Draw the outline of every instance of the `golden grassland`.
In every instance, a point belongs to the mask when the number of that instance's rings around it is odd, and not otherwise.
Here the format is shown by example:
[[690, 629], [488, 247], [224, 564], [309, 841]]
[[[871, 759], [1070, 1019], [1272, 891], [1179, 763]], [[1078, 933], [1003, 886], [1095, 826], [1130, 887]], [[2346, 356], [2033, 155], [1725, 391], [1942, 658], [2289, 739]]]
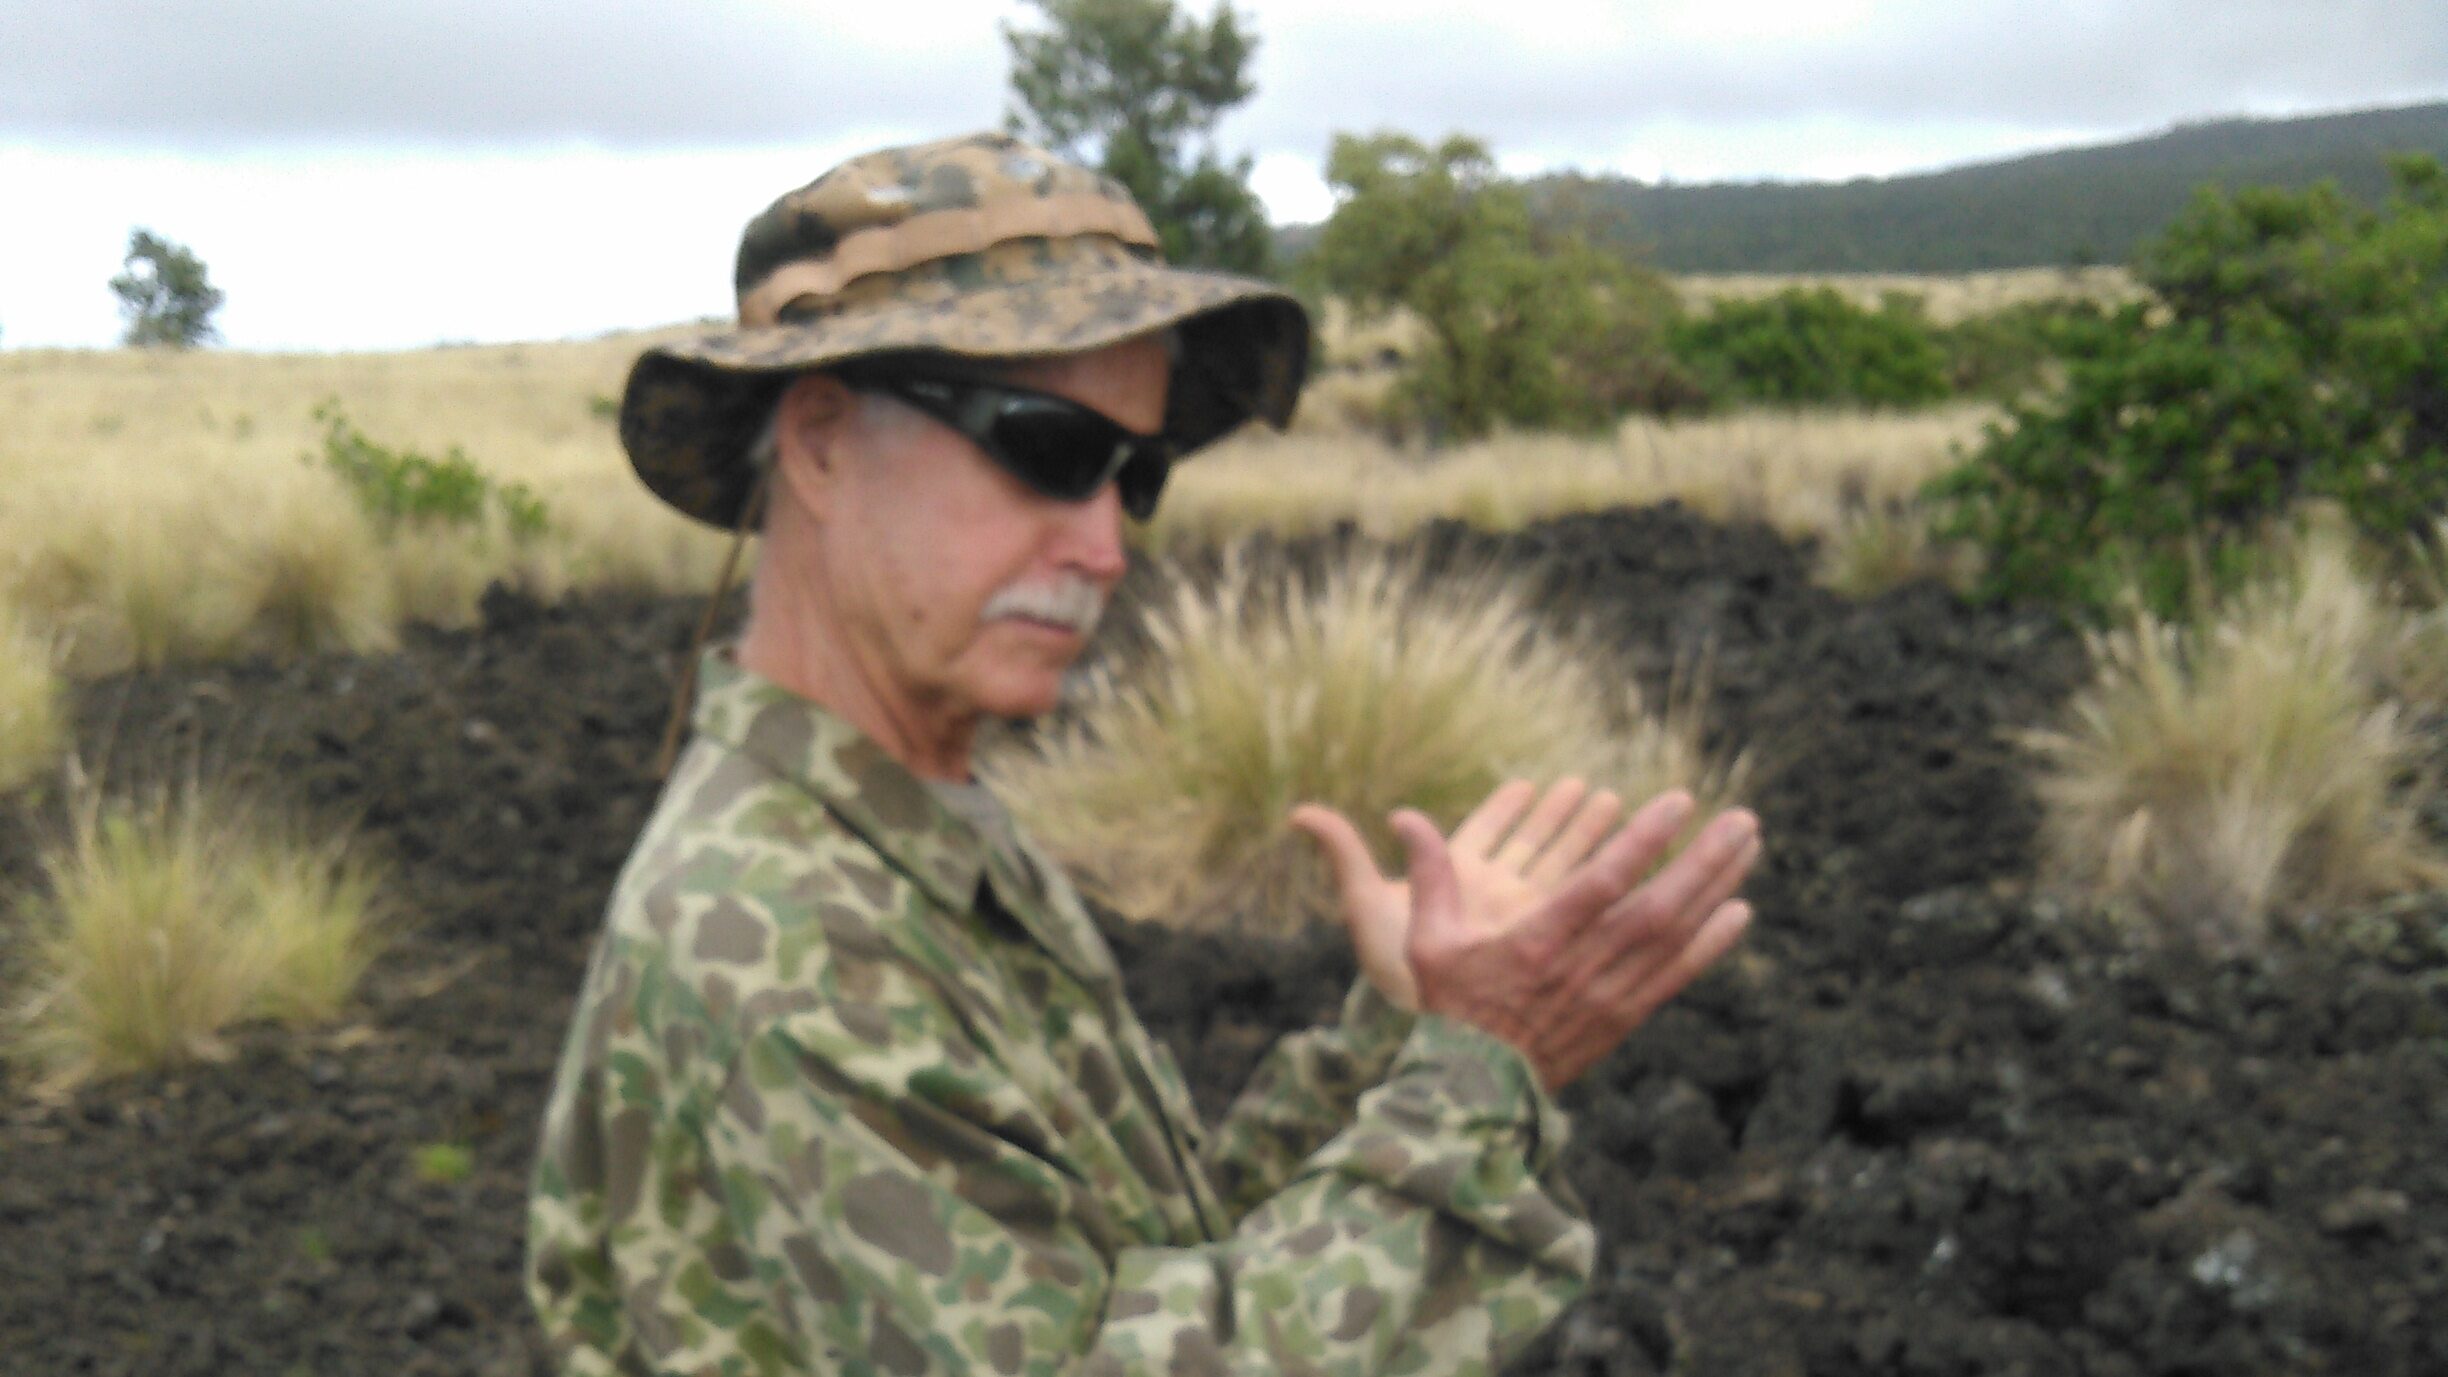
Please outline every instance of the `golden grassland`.
[[[56, 637], [76, 673], [245, 652], [387, 647], [403, 619], [464, 623], [488, 581], [508, 577], [548, 594], [576, 584], [686, 590], [708, 584], [723, 542], [657, 506], [630, 477], [596, 399], [616, 394], [641, 339], [317, 356], [158, 351], [0, 351], [0, 491], [0, 602], [37, 633]], [[324, 438], [314, 410], [328, 400], [382, 445], [440, 456], [456, 445], [496, 480], [528, 483], [548, 504], [554, 532], [524, 546], [501, 529], [410, 531], [382, 540], [338, 480], [313, 460]]]
[[1156, 549], [1211, 544], [1251, 530], [1309, 532], [1352, 521], [1369, 534], [1391, 539], [1441, 516], [1502, 530], [1565, 513], [1676, 500], [1715, 520], [1760, 520], [1795, 538], [1830, 535], [1860, 512], [1906, 503], [1998, 414], [1986, 404], [1964, 404], [1914, 412], [1751, 410], [1702, 419], [1631, 418], [1607, 436], [1506, 435], [1429, 454], [1334, 430], [1244, 434], [1180, 468], [1145, 536]]
[[0, 606], [0, 795], [33, 781], [60, 756], [64, 734], [64, 687], [54, 666], [52, 643], [29, 630], [9, 609]]
[[[502, 578], [549, 597], [575, 585], [689, 592], [710, 585], [724, 541], [658, 506], [627, 472], [606, 410], [645, 334], [591, 341], [318, 356], [146, 351], [0, 351], [0, 491], [0, 603], [74, 675], [236, 654], [389, 648], [403, 622], [466, 623], [485, 585]], [[1989, 414], [1973, 407], [1920, 415], [1747, 414], [1689, 423], [1633, 422], [1603, 439], [1513, 436], [1425, 458], [1358, 428], [1383, 378], [1322, 378], [1291, 437], [1249, 436], [1185, 466], [1148, 541], [1160, 548], [1263, 528], [1301, 529], [1356, 516], [1390, 536], [1442, 514], [1505, 527], [1567, 511], [1676, 497], [1715, 517], [1757, 516], [1794, 535], [1844, 536], [1874, 511], [1903, 502]], [[380, 446], [440, 456], [458, 448], [495, 481], [525, 483], [543, 497], [553, 528], [541, 541], [516, 541], [498, 520], [474, 529], [405, 528], [382, 537], [318, 456], [325, 437], [315, 411], [328, 401]], [[1330, 352], [1351, 352], [1370, 336], [1331, 313]]]
[[[1502, 530], [1558, 514], [1675, 499], [1716, 520], [1754, 520], [1819, 543], [1825, 580], [1856, 594], [1960, 569], [1964, 553], [1931, 546], [1915, 496], [1996, 414], [1975, 405], [1908, 414], [1759, 412], [1685, 421], [1634, 420], [1599, 438], [1511, 435], [1432, 454], [1391, 445], [1365, 429], [1384, 376], [1344, 366], [1322, 377], [1292, 434], [1240, 436], [1183, 468], [1143, 542], [1174, 569], [1147, 625], [1148, 649], [1089, 679], [1062, 722], [989, 766], [1030, 827], [1111, 903], [1192, 923], [1255, 910], [1295, 921], [1326, 912], [1324, 870], [1283, 818], [1301, 800], [1341, 807], [1384, 848], [1383, 817], [1402, 804], [1452, 822], [1502, 777], [1578, 775], [1636, 798], [1679, 784], [1715, 803], [1741, 794], [1745, 762], [1703, 753], [1704, 674], [1662, 703], [1641, 702], [1589, 647], [1540, 619], [1498, 574], [1430, 586], [1378, 544], [1306, 583], [1228, 550], [1246, 532], [1309, 532], [1347, 521], [1381, 542], [1442, 516]], [[657, 506], [628, 473], [604, 408], [647, 335], [594, 341], [335, 356], [0, 351], [0, 793], [64, 774], [62, 677], [175, 660], [394, 645], [404, 621], [467, 622], [487, 582], [506, 578], [547, 596], [578, 585], [688, 592], [709, 585], [726, 542]], [[2048, 880], [2116, 904], [2157, 930], [2248, 946], [2276, 919], [2448, 881], [2448, 862], [2419, 825], [2448, 687], [2448, 559], [2433, 542], [2428, 587], [2401, 588], [2320, 528], [2291, 542], [2266, 582], [2179, 625], [2138, 617], [2093, 639], [2097, 676], [2056, 722], [2025, 733], [2044, 806]], [[216, 1053], [233, 1022], [327, 1018], [373, 951], [375, 879], [315, 829], [256, 819], [243, 796], [198, 792], [110, 802], [70, 785], [74, 828], [41, 859], [41, 893], [16, 897], [4, 1050], [42, 1084]], [[501, 525], [381, 534], [319, 462], [324, 401], [386, 448], [465, 453], [497, 481], [529, 484], [549, 508], [551, 536], [522, 542]], [[2113, 299], [2132, 288], [2110, 275], [1985, 275], [1940, 289], [1927, 279], [1845, 281], [1844, 291], [1919, 291], [1939, 319], [2075, 289]], [[1408, 342], [1399, 318], [1361, 327], [1329, 318], [1328, 358], [1361, 365]], [[1802, 279], [1686, 280], [1687, 294], [1771, 291]]]
[[1930, 321], [1943, 326], [2041, 300], [2088, 300], [2112, 307], [2142, 300], [2148, 294], [2125, 268], [2117, 267], [2009, 269], [1955, 274], [1689, 274], [1671, 279], [1687, 308], [1702, 309], [1719, 300], [1763, 298], [1791, 288], [1831, 287], [1862, 308], [1875, 309], [1889, 293], [1919, 298]]

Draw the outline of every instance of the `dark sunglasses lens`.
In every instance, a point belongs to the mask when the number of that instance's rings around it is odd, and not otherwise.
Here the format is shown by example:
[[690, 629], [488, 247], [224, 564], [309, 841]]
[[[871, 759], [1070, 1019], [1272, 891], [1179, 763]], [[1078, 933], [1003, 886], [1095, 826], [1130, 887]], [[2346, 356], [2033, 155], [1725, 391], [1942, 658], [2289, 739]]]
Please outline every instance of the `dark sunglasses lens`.
[[1043, 493], [1062, 500], [1079, 501], [1092, 495], [1105, 478], [1117, 445], [1128, 438], [1127, 432], [1098, 414], [1052, 400], [1017, 398], [1007, 401], [994, 416], [987, 439], [1024, 480]]
[[[1110, 477], [1116, 484], [1124, 510], [1137, 521], [1150, 518], [1169, 474], [1171, 455], [1162, 439], [1137, 435], [1095, 411], [1065, 399], [992, 387], [920, 378], [886, 385], [898, 396], [966, 434], [1034, 490], [1061, 501], [1082, 501], [1092, 497]], [[981, 392], [994, 399], [981, 421], [963, 402]]]
[[1122, 467], [1116, 480], [1122, 506], [1131, 519], [1144, 522], [1153, 517], [1172, 462], [1161, 452], [1143, 452]]

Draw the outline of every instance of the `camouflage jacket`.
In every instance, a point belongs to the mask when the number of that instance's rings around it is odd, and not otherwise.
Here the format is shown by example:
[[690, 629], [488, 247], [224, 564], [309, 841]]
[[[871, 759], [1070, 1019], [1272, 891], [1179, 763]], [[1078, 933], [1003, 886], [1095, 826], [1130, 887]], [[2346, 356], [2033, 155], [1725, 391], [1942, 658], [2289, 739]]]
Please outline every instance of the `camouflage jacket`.
[[620, 880], [578, 1005], [549, 1107], [531, 1207], [529, 1291], [570, 1374], [985, 1373], [1484, 1374], [1554, 1318], [1589, 1275], [1595, 1240], [1556, 1164], [1563, 1119], [1515, 1052], [1474, 1027], [1400, 1013], [1361, 982], [1338, 1025], [1283, 1040], [1212, 1136], [1201, 1129], [1176, 1065], [1127, 1008], [1113, 959], [1066, 880], [1029, 844], [993, 848], [870, 740], [802, 699], [710, 655], [690, 746]]

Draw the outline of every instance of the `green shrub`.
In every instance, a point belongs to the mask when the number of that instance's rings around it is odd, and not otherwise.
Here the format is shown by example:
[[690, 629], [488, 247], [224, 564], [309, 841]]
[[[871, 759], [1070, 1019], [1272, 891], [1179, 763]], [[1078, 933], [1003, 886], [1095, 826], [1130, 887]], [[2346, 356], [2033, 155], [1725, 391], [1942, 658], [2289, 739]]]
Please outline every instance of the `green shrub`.
[[1679, 322], [1669, 333], [1673, 352], [1698, 378], [1715, 401], [1793, 405], [1843, 403], [1902, 407], [1942, 400], [1950, 394], [1947, 358], [1916, 297], [1891, 292], [1876, 311], [1860, 307], [1831, 287], [1787, 289], [1763, 298], [1721, 300], [1706, 314]]
[[2086, 333], [2063, 388], [2045, 400], [2016, 404], [1963, 466], [1934, 485], [1947, 532], [1977, 542], [1989, 555], [1984, 594], [2047, 597], [2098, 611], [2112, 604], [2129, 578], [2152, 609], [2171, 615], [2192, 601], [2199, 583], [2229, 588], [2253, 563], [2244, 546], [2253, 532], [2306, 499], [2332, 499], [2364, 533], [2393, 541], [2417, 530], [2448, 501], [2448, 173], [2434, 160], [2406, 158], [2396, 165], [2397, 191], [2381, 211], [2364, 210], [2327, 185], [2304, 191], [2249, 189], [2228, 196], [2208, 189], [2136, 266], [2160, 305], [2126, 307]]
[[1946, 361], [1948, 387], [1957, 395], [2012, 403], [2060, 380], [2065, 364], [2096, 351], [2109, 311], [2099, 302], [2081, 299], [2052, 299], [2017, 303], [1940, 328], [1935, 335]]
[[543, 535], [551, 525], [543, 500], [524, 483], [496, 483], [455, 445], [438, 459], [413, 450], [386, 448], [355, 428], [336, 402], [325, 402], [313, 414], [325, 426], [322, 463], [343, 481], [365, 512], [387, 536], [407, 525], [473, 528], [483, 525], [488, 507], [497, 511], [514, 540], [525, 541]]

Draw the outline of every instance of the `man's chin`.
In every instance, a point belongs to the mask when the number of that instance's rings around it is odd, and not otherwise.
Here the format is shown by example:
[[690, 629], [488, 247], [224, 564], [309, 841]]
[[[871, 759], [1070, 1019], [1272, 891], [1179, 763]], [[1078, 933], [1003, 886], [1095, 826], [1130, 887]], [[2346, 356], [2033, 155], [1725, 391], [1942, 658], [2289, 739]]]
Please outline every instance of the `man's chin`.
[[990, 620], [964, 660], [962, 677], [974, 691], [970, 698], [982, 713], [1011, 720], [1047, 715], [1059, 708], [1068, 674], [1088, 647], [1088, 633], [1082, 629], [1023, 617], [1004, 617]]
[[980, 704], [982, 715], [1008, 721], [1023, 722], [1050, 715], [1060, 704], [1060, 694], [1056, 692], [1042, 695], [991, 696]]
[[1060, 707], [1068, 659], [1028, 672], [1000, 676], [993, 682], [980, 686], [974, 700], [982, 714], [1004, 719], [1022, 720], [1045, 716]]

